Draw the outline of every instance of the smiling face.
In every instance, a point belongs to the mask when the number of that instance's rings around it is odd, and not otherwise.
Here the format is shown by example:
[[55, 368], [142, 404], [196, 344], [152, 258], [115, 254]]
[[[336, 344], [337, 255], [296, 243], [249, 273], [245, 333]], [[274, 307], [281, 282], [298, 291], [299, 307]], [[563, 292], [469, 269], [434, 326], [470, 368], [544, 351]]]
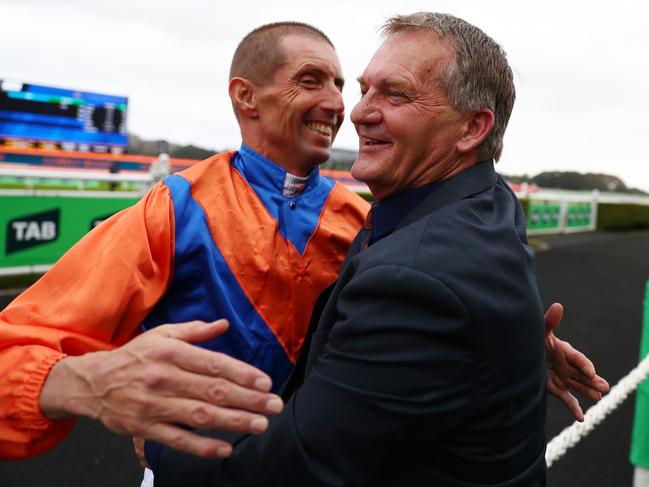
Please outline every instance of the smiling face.
[[281, 40], [285, 63], [277, 69], [271, 83], [254, 86], [256, 117], [255, 128], [244, 135], [244, 142], [252, 148], [283, 167], [292, 174], [305, 176], [316, 166], [328, 160], [332, 143], [344, 117], [344, 106], [342, 96], [343, 78], [339, 60], [333, 48], [323, 40], [297, 35], [288, 35]]
[[380, 200], [407, 189], [421, 186], [433, 181], [445, 179], [461, 171], [468, 163], [456, 149], [466, 123], [465, 117], [449, 104], [438, 80], [453, 59], [453, 49], [426, 31], [402, 31], [388, 38], [380, 47], [359, 79], [362, 97], [350, 115], [359, 136], [359, 155], [351, 170], [353, 176], [366, 183], [376, 198]]

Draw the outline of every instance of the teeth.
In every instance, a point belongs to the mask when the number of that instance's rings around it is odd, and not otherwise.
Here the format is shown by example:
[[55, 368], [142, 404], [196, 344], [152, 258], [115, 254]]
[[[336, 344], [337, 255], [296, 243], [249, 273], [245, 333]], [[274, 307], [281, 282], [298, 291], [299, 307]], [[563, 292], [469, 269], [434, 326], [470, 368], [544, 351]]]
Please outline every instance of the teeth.
[[325, 124], [316, 122], [307, 122], [306, 124], [308, 128], [321, 133], [325, 135], [330, 136], [333, 134], [332, 128], [329, 126]]
[[364, 145], [377, 145], [382, 143], [381, 141], [373, 140], [375, 139], [364, 138]]

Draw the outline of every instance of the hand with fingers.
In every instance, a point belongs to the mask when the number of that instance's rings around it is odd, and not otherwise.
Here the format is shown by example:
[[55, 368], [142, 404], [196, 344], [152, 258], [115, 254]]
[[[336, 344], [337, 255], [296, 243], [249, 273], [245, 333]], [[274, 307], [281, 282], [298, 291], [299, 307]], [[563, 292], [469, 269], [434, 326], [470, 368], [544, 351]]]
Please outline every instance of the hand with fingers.
[[282, 410], [283, 404], [279, 396], [269, 393], [271, 381], [268, 376], [254, 367], [226, 355], [191, 345], [191, 343], [209, 340], [225, 332], [228, 326], [225, 319], [211, 323], [197, 322], [160, 326], [137, 337], [125, 345], [112, 351], [90, 353], [76, 357], [66, 357], [53, 367], [44, 385], [40, 398], [40, 406], [45, 414], [52, 419], [62, 419], [73, 416], [86, 416], [97, 419], [114, 432], [150, 439], [188, 453], [205, 457], [222, 458], [231, 455], [232, 446], [223, 441], [194, 434], [179, 425], [205, 429], [215, 429], [254, 433], [264, 431], [269, 424], [264, 414], [276, 414]]
[[571, 346], [568, 342], [561, 340], [554, 335], [554, 331], [559, 325], [563, 316], [563, 305], [554, 302], [548, 309], [545, 315], [546, 333], [545, 346], [548, 377], [547, 386], [548, 392], [562, 400], [577, 421], [584, 421], [584, 415], [578, 400], [571, 392], [576, 392], [595, 400], [601, 399], [603, 393], [608, 392], [609, 386], [606, 380], [596, 374], [595, 368], [591, 360], [582, 353]]

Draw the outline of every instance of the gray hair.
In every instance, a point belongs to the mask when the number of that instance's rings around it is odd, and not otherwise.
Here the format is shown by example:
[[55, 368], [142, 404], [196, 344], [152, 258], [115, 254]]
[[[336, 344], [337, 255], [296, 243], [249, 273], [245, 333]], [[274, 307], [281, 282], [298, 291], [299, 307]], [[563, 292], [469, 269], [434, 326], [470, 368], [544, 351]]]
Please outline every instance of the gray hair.
[[495, 120], [493, 129], [481, 144], [481, 157], [499, 160], [503, 147], [503, 138], [515, 100], [515, 91], [512, 72], [502, 47], [477, 27], [459, 18], [447, 14], [424, 12], [420, 12], [409, 15], [398, 15], [387, 20], [380, 31], [386, 38], [404, 30], [423, 30], [437, 35], [441, 40], [449, 42], [455, 53], [454, 62], [449, 63], [445, 73], [439, 73], [441, 85], [450, 103], [461, 113], [487, 108], [493, 112]]

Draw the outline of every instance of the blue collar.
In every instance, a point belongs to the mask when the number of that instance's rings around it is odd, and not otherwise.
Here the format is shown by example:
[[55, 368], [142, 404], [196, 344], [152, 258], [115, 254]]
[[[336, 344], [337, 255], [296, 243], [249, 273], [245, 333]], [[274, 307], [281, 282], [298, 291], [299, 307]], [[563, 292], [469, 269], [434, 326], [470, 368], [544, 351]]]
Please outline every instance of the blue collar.
[[[287, 171], [276, 163], [256, 152], [246, 145], [242, 143], [240, 149], [235, 155], [233, 159], [233, 164], [250, 184], [262, 188], [267, 191], [282, 194]], [[303, 193], [308, 191], [318, 185], [320, 180], [319, 173], [319, 168], [317, 165], [310, 173]]]
[[374, 243], [392, 233], [402, 220], [405, 215], [418, 205], [431, 193], [444, 182], [442, 181], [435, 181], [424, 186], [410, 189], [389, 197], [372, 205], [372, 235], [370, 239], [370, 244]]

